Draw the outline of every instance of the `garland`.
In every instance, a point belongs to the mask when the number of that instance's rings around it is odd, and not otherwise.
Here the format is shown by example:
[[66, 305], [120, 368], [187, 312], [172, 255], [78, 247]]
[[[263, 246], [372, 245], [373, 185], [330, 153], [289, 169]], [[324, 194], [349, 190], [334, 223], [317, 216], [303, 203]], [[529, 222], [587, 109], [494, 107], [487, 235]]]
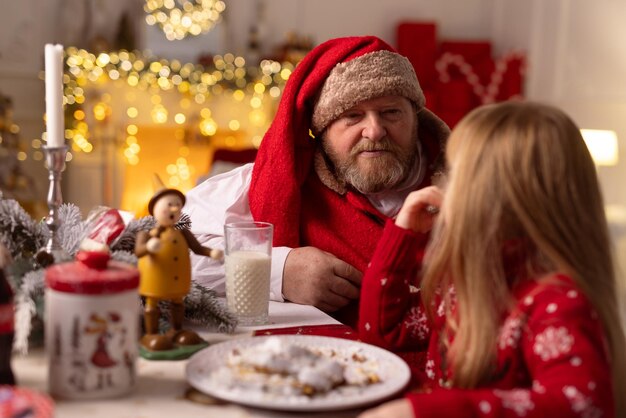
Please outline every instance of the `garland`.
[[[28, 353], [29, 342], [39, 346], [43, 341], [44, 297], [45, 290], [44, 265], [36, 256], [38, 251], [44, 246], [49, 237], [49, 231], [44, 223], [35, 221], [15, 200], [0, 197], [0, 243], [6, 247], [14, 260], [7, 269], [9, 281], [15, 290], [15, 303], [16, 307], [14, 352]], [[185, 297], [185, 318], [193, 323], [216, 331], [229, 333], [235, 331], [236, 319], [212, 290], [205, 288], [193, 282], [191, 292]], [[83, 221], [78, 207], [72, 204], [62, 204], [58, 211], [60, 226], [57, 232], [60, 246], [68, 255], [66, 260], [54, 260], [60, 262], [73, 260], [83, 239], [87, 236], [98, 216], [109, 208], [99, 207], [91, 211], [87, 219]], [[138, 232], [152, 229], [156, 223], [152, 215], [131, 220], [119, 237], [110, 245], [111, 259], [137, 265], [137, 259], [134, 253], [135, 237]], [[184, 215], [177, 228], [190, 228], [189, 216]]]

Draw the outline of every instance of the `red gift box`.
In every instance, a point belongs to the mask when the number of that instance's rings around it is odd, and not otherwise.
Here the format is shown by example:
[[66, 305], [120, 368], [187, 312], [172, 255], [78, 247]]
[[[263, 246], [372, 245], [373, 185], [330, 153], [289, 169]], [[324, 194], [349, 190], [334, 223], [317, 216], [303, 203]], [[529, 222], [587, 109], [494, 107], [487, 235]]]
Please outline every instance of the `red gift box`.
[[[478, 77], [483, 84], [488, 83], [491, 72], [488, 63], [492, 63], [491, 48], [491, 43], [483, 41], [443, 41], [440, 46], [440, 56], [446, 53], [460, 55]], [[450, 79], [458, 78], [465, 79], [465, 76], [456, 65], [449, 68]]]
[[451, 80], [446, 83], [439, 83], [437, 86], [438, 101], [439, 105], [437, 109], [439, 111], [445, 110], [448, 111], [457, 111], [466, 112], [477, 105], [478, 101], [475, 96], [470, 85], [464, 80]]
[[523, 73], [524, 69], [524, 59], [521, 56], [510, 59], [508, 62], [507, 70], [505, 72], [500, 87], [499, 92], [496, 98], [498, 100], [505, 100], [516, 97], [522, 96], [524, 75]]
[[458, 111], [442, 110], [437, 113], [437, 116], [441, 118], [451, 129], [469, 112], [469, 108], [467, 111]]
[[428, 22], [403, 22], [398, 25], [397, 30], [397, 48], [399, 53], [407, 57], [413, 65], [422, 88], [429, 88], [436, 81], [435, 61], [437, 52], [436, 31], [436, 24]]
[[525, 60], [524, 55], [517, 53], [511, 53], [497, 59], [492, 58], [492, 44], [488, 41], [467, 41], [451, 40], [443, 41], [437, 47], [436, 34], [436, 24], [428, 22], [403, 22], [397, 26], [397, 50], [411, 60], [426, 98], [427, 107], [452, 127], [472, 109], [482, 104], [506, 100], [523, 96], [523, 91]]

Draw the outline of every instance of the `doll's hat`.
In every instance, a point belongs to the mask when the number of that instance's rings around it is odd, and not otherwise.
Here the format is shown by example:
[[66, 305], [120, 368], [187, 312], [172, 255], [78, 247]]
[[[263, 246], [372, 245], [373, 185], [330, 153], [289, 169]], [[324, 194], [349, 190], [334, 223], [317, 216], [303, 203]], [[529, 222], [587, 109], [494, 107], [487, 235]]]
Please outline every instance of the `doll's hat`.
[[153, 210], [154, 206], [159, 199], [164, 196], [169, 194], [173, 194], [178, 196], [181, 200], [183, 205], [184, 205], [186, 201], [186, 197], [182, 192], [177, 189], [169, 188], [166, 187], [160, 177], [155, 173], [153, 177], [153, 187], [154, 191], [155, 191], [148, 204], [148, 210], [150, 215], [153, 215]]

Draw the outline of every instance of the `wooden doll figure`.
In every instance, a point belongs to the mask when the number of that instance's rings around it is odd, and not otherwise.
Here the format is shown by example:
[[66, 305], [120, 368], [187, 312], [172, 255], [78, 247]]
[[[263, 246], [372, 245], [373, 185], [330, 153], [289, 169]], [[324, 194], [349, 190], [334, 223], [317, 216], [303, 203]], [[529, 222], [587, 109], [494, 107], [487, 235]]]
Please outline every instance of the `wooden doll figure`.
[[[140, 279], [139, 293], [145, 297], [144, 321], [146, 334], [142, 338], [141, 343], [144, 348], [154, 351], [170, 350], [178, 346], [195, 345], [204, 342], [195, 332], [182, 329], [184, 313], [184, 298], [190, 290], [191, 280], [191, 271], [189, 249], [200, 255], [204, 255], [216, 259], [222, 259], [222, 251], [202, 246], [188, 229], [174, 229], [181, 216], [181, 210], [185, 202], [185, 195], [177, 189], [166, 188], [156, 175], [155, 182], [158, 186], [157, 190], [150, 200], [148, 206], [149, 213], [154, 216], [157, 226], [149, 232], [143, 231], [138, 234], [135, 249], [135, 253], [139, 259], [138, 264]], [[158, 333], [158, 325], [160, 314], [158, 304], [162, 300], [170, 301], [171, 328], [163, 335]]]

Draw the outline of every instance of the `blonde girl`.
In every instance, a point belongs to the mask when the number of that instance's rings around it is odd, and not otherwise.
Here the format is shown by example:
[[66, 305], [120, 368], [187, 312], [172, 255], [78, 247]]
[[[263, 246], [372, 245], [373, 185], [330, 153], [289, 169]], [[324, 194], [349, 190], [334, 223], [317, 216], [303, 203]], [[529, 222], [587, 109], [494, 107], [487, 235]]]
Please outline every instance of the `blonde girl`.
[[[578, 129], [568, 116], [555, 107], [529, 102], [509, 102], [478, 108], [465, 117], [451, 133], [446, 152], [449, 174], [445, 192], [435, 186], [411, 193], [394, 222], [389, 221], [363, 281], [359, 331], [363, 340], [395, 350], [427, 350], [422, 390], [364, 413], [362, 417], [547, 417], [626, 417], [626, 344], [619, 318], [616, 282], [603, 203], [593, 162]], [[432, 237], [422, 266], [415, 250], [425, 241], [432, 227]], [[440, 208], [440, 214], [433, 214], [432, 207]]]

